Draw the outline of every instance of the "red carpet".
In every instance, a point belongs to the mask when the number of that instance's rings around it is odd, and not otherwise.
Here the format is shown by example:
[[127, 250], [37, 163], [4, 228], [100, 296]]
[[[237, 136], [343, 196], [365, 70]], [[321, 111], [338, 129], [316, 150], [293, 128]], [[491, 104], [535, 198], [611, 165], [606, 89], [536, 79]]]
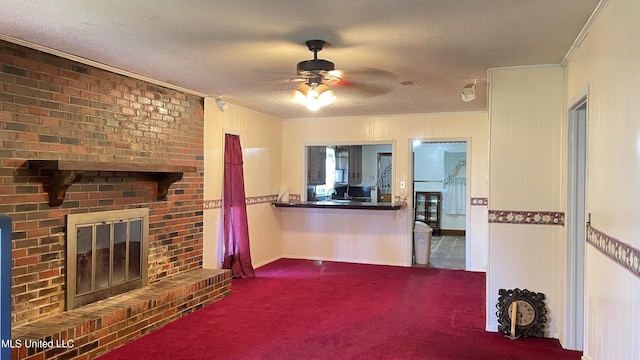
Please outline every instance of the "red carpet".
[[558, 340], [533, 338], [514, 340], [505, 339], [501, 334], [484, 331], [485, 274], [451, 270], [412, 268], [282, 259], [256, 270], [257, 278], [233, 279], [232, 294], [224, 299], [172, 323], [155, 332], [102, 356], [99, 360], [192, 359], [430, 359], [436, 360], [459, 359], [515, 360], [564, 359], [580, 360], [580, 353], [561, 349]]

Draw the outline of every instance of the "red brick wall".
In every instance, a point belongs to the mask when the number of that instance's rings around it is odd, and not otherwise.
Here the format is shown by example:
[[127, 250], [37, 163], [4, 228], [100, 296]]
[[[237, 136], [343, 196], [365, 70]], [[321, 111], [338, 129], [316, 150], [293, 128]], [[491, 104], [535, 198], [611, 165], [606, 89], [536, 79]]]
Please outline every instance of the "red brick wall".
[[[64, 311], [65, 259], [65, 218], [67, 214], [144, 207], [150, 207], [149, 279], [153, 282], [168, 276], [201, 267], [202, 259], [203, 145], [203, 98], [120, 75], [0, 40], [0, 184], [0, 213], [5, 213], [13, 219], [13, 255], [12, 320], [14, 326], [44, 318]], [[28, 159], [53, 159], [87, 161], [165, 164], [196, 166], [198, 173], [185, 173], [182, 180], [172, 185], [165, 201], [155, 201], [157, 190], [153, 175], [142, 173], [88, 172], [79, 183], [72, 184], [61, 207], [49, 207], [47, 192], [49, 180], [45, 173], [27, 169]]]

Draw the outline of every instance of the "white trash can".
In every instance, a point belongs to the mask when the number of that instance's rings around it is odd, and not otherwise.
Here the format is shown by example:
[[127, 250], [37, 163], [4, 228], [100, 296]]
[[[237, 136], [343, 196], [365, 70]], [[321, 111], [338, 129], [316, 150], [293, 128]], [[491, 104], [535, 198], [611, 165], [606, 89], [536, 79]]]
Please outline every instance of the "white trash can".
[[418, 221], [416, 221], [414, 225], [414, 251], [416, 263], [420, 265], [427, 265], [429, 264], [432, 235], [433, 229], [425, 223]]

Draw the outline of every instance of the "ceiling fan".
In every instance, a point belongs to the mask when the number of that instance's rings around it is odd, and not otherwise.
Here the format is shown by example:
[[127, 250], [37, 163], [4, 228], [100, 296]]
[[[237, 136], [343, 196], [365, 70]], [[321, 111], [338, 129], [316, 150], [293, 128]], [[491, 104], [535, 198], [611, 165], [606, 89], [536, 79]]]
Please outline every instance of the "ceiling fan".
[[334, 102], [336, 98], [335, 94], [323, 81], [329, 82], [340, 78], [330, 73], [336, 70], [333, 62], [322, 59], [318, 59], [317, 54], [325, 46], [325, 41], [321, 40], [307, 40], [306, 44], [309, 50], [313, 52], [314, 59], [302, 61], [297, 64], [297, 73], [300, 78], [298, 81], [305, 81], [293, 91], [295, 100], [303, 104], [311, 111], [315, 111]]
[[321, 51], [326, 43], [324, 40], [307, 40], [306, 44], [309, 50], [314, 53], [314, 58], [310, 60], [306, 60], [302, 61], [297, 64], [297, 74], [302, 77], [312, 79], [317, 77], [331, 79], [335, 77], [330, 73], [336, 70], [333, 62], [322, 59], [318, 59], [317, 53]]
[[296, 69], [298, 77], [290, 80], [290, 82], [303, 82], [294, 91], [294, 99], [314, 112], [324, 106], [331, 104], [336, 98], [334, 91], [328, 86], [341, 88], [347, 90], [352, 90], [361, 96], [377, 96], [390, 92], [392, 88], [392, 80], [396, 79], [395, 75], [389, 72], [378, 69], [363, 67], [348, 71], [337, 71], [333, 62], [318, 58], [318, 54], [327, 43], [323, 40], [307, 40], [306, 44], [308, 48], [314, 55], [313, 59], [301, 61], [297, 65]]

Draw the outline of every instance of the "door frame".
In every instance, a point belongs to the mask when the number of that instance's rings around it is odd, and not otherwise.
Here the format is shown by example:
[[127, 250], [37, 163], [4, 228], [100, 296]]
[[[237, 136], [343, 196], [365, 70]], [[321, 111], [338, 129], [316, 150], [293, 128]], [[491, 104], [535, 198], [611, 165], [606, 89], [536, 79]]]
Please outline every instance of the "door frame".
[[[469, 271], [471, 263], [471, 250], [469, 238], [471, 233], [471, 208], [470, 203], [471, 195], [470, 186], [473, 176], [471, 171], [472, 167], [472, 160], [471, 143], [472, 139], [469, 137], [453, 137], [449, 138], [446, 137], [442, 138], [409, 138], [409, 144], [411, 159], [410, 170], [411, 176], [411, 180], [407, 185], [407, 201], [411, 201], [410, 212], [411, 210], [410, 232], [413, 236], [413, 231], [415, 211], [414, 196], [415, 190], [414, 186], [415, 178], [415, 155], [414, 148], [416, 144], [429, 143], [443, 143], [454, 142], [465, 143], [466, 159], [466, 175], [467, 181], [465, 195], [466, 210], [465, 219], [465, 270]], [[413, 239], [411, 242], [411, 249], [413, 245]]]
[[566, 275], [566, 284], [564, 334], [564, 347], [573, 350], [583, 350], [584, 346], [586, 323], [588, 319], [585, 315], [586, 302], [585, 293], [585, 262], [586, 228], [588, 220], [587, 194], [588, 182], [588, 103], [589, 87], [587, 86], [569, 101], [567, 117], [567, 188]]

